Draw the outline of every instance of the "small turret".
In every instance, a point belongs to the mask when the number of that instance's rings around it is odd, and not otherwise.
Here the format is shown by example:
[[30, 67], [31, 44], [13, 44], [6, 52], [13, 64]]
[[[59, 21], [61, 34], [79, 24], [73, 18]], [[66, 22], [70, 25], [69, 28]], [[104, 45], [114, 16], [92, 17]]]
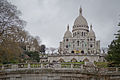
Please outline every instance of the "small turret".
[[90, 25], [90, 30], [88, 34], [89, 37], [95, 37], [95, 33], [92, 28], [92, 25]]
[[64, 35], [64, 38], [71, 38], [72, 36], [72, 34], [69, 30], [69, 25], [68, 23], [67, 30]]

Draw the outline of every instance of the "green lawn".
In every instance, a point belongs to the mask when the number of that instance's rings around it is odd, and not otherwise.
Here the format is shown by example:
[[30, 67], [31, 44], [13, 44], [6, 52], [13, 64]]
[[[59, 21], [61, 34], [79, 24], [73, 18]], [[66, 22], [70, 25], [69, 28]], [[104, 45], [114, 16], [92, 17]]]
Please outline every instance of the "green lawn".
[[63, 62], [63, 64], [65, 63], [68, 64], [66, 63], [71, 64], [84, 64], [84, 62]]
[[72, 63], [73, 65], [74, 63], [73, 68], [80, 68], [80, 65], [85, 63], [83, 62], [63, 62], [61, 65], [62, 68], [70, 68]]
[[1, 67], [3, 64], [0, 64]]
[[94, 63], [97, 67], [101, 67], [106, 68], [108, 64], [107, 62], [94, 62]]

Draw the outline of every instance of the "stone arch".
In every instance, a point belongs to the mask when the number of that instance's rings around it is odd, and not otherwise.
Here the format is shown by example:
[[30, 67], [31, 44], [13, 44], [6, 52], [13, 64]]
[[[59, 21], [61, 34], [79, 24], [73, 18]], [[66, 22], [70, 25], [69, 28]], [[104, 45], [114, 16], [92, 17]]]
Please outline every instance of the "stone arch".
[[60, 62], [65, 62], [64, 59], [61, 58], [57, 61]]
[[82, 61], [87, 62], [89, 62], [89, 60], [90, 59], [86, 58]]
[[71, 53], [74, 53], [74, 51], [71, 51]]
[[66, 40], [67, 41], [69, 41], [68, 37]]
[[82, 31], [82, 35], [83, 37], [83, 33]]
[[71, 62], [77, 62], [77, 59], [73, 58], [72, 57]]
[[75, 37], [76, 35], [76, 31], [74, 35]]
[[84, 54], [84, 50], [83, 50], [80, 52]]
[[58, 62], [54, 60], [53, 60], [52, 62]]
[[77, 41], [77, 46], [79, 46], [79, 41]]

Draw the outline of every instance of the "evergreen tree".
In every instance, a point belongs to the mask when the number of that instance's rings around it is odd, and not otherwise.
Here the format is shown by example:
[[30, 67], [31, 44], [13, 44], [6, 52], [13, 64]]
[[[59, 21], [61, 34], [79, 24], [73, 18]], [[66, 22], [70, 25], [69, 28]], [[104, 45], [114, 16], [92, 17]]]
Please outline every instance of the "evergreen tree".
[[108, 55], [106, 56], [106, 60], [111, 64], [108, 66], [120, 66], [120, 29], [116, 35], [115, 33], [115, 37], [116, 39], [112, 41], [110, 45], [109, 44]]
[[44, 54], [46, 50], [45, 51], [46, 47], [45, 45], [41, 45], [40, 48], [40, 52]]

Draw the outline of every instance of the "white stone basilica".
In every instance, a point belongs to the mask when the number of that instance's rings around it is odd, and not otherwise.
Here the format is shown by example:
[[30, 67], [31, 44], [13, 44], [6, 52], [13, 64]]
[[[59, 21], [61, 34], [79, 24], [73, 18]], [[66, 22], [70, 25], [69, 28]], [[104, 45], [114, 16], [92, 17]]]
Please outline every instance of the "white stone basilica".
[[90, 31], [89, 28], [88, 24], [85, 18], [83, 17], [82, 12], [82, 8], [80, 8], [80, 12], [79, 15], [76, 19], [73, 26], [72, 33], [69, 31], [69, 25], [67, 26], [67, 30], [64, 35], [63, 40], [64, 41], [60, 42], [60, 46], [59, 51], [61, 54], [70, 53], [75, 53], [90, 54], [99, 54], [100, 52], [100, 41], [96, 41], [96, 38], [95, 33], [92, 28], [92, 25], [90, 25]]
[[78, 62], [85, 61], [92, 62], [96, 61], [97, 62], [101, 62], [105, 61], [104, 56], [101, 54], [100, 49], [100, 41], [96, 41], [96, 37], [94, 32], [92, 28], [92, 24], [90, 27], [90, 30], [88, 24], [86, 20], [82, 15], [82, 8], [80, 8], [80, 12], [78, 17], [76, 19], [73, 26], [72, 32], [69, 31], [69, 25], [67, 26], [67, 30], [64, 35], [63, 40], [64, 41], [60, 42], [59, 53], [57, 54], [52, 54], [48, 55], [48, 57], [47, 61], [52, 62]]

